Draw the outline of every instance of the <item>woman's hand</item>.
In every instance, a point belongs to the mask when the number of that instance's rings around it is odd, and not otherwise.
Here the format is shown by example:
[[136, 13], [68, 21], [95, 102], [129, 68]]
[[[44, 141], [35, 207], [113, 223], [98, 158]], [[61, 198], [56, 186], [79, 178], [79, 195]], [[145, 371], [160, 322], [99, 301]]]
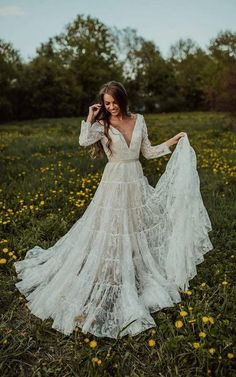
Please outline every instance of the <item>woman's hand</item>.
[[172, 138], [174, 144], [177, 144], [181, 137], [183, 137], [187, 134], [185, 132], [181, 132], [177, 134]]
[[186, 132], [180, 132], [170, 139], [166, 141], [166, 145], [169, 147], [175, 144], [177, 144], [181, 137], [184, 137], [186, 134]]
[[94, 119], [100, 110], [100, 109], [102, 105], [98, 103], [99, 104], [95, 104], [89, 107], [89, 111], [87, 119], [87, 122], [93, 123]]

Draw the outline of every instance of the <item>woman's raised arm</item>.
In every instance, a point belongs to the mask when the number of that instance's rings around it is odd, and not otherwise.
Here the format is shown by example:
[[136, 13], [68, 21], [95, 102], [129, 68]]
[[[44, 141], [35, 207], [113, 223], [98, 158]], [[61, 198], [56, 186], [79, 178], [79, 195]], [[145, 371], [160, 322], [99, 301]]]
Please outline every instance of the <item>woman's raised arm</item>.
[[82, 120], [81, 125], [81, 129], [79, 137], [79, 144], [82, 146], [88, 146], [95, 143], [96, 142], [102, 138], [103, 134], [103, 126], [101, 126], [98, 122], [94, 122], [92, 125], [89, 121], [86, 121]]

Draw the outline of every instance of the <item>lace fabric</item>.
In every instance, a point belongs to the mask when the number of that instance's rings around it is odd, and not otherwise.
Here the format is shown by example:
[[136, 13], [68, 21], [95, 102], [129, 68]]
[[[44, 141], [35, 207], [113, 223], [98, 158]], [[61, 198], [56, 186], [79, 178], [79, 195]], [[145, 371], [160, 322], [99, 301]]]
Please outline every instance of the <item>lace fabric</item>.
[[90, 333], [100, 337], [118, 338], [128, 334], [135, 335], [156, 325], [151, 313], [166, 307], [170, 307], [181, 301], [180, 290], [188, 288], [189, 282], [196, 274], [196, 265], [203, 261], [203, 255], [213, 248], [207, 233], [211, 230], [211, 223], [200, 193], [200, 183], [196, 165], [196, 155], [186, 135], [179, 141], [168, 162], [165, 171], [159, 179], [155, 187], [151, 186], [144, 174], [139, 158], [140, 150], [147, 159], [156, 158], [171, 152], [165, 143], [152, 146], [148, 137], [147, 127], [143, 116], [139, 114], [129, 147], [118, 131], [110, 130], [113, 154], [111, 158], [106, 149], [106, 138], [102, 128], [99, 124], [82, 121], [79, 139], [80, 145], [87, 146], [100, 140], [108, 157], [99, 186], [82, 217], [78, 219], [68, 232], [46, 251], [38, 245], [27, 251], [25, 259], [14, 263], [20, 281], [15, 285], [26, 297], [30, 312], [42, 319], [53, 318], [52, 327], [68, 336], [77, 325], [83, 333]]

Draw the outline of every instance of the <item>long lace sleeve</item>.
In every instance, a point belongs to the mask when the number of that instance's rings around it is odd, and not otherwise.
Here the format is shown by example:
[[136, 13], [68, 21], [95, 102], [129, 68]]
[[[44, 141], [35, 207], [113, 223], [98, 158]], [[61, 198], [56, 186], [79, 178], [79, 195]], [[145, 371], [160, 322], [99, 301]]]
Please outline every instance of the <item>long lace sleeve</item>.
[[172, 153], [168, 146], [167, 146], [165, 142], [162, 143], [158, 145], [152, 146], [148, 136], [148, 132], [146, 124], [144, 117], [143, 118], [142, 138], [141, 147], [141, 152], [146, 159], [151, 159], [155, 158], [160, 157], [167, 154]]
[[95, 143], [96, 142], [102, 138], [103, 134], [103, 129], [101, 125], [100, 126], [98, 122], [94, 122], [91, 126], [91, 123], [86, 121], [82, 120], [81, 124], [81, 128], [79, 138], [79, 144], [82, 146], [88, 146]]

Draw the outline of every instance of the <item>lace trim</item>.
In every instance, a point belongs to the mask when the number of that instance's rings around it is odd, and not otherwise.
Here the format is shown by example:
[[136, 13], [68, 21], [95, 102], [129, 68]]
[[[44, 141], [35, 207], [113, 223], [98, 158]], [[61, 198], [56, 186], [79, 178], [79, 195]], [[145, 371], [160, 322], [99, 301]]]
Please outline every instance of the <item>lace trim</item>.
[[84, 227], [85, 227], [93, 231], [94, 232], [109, 234], [116, 237], [119, 236], [121, 237], [126, 236], [126, 237], [130, 235], [135, 235], [140, 234], [140, 235], [147, 232], [147, 233], [152, 230], [156, 228], [161, 225], [163, 225], [163, 221], [161, 221], [158, 223], [157, 223], [152, 227], [146, 228], [139, 231], [136, 231], [124, 233], [113, 233], [106, 230], [98, 229], [91, 228], [91, 225], [88, 225], [86, 224], [82, 221]]
[[128, 181], [112, 181], [101, 179], [100, 183], [106, 183], [110, 185], [114, 183], [114, 184], [118, 184], [116, 183], [126, 185], [128, 183], [134, 183], [140, 181], [140, 180], [143, 181], [147, 182], [147, 178], [144, 176], [143, 176], [139, 178], [134, 180]]

